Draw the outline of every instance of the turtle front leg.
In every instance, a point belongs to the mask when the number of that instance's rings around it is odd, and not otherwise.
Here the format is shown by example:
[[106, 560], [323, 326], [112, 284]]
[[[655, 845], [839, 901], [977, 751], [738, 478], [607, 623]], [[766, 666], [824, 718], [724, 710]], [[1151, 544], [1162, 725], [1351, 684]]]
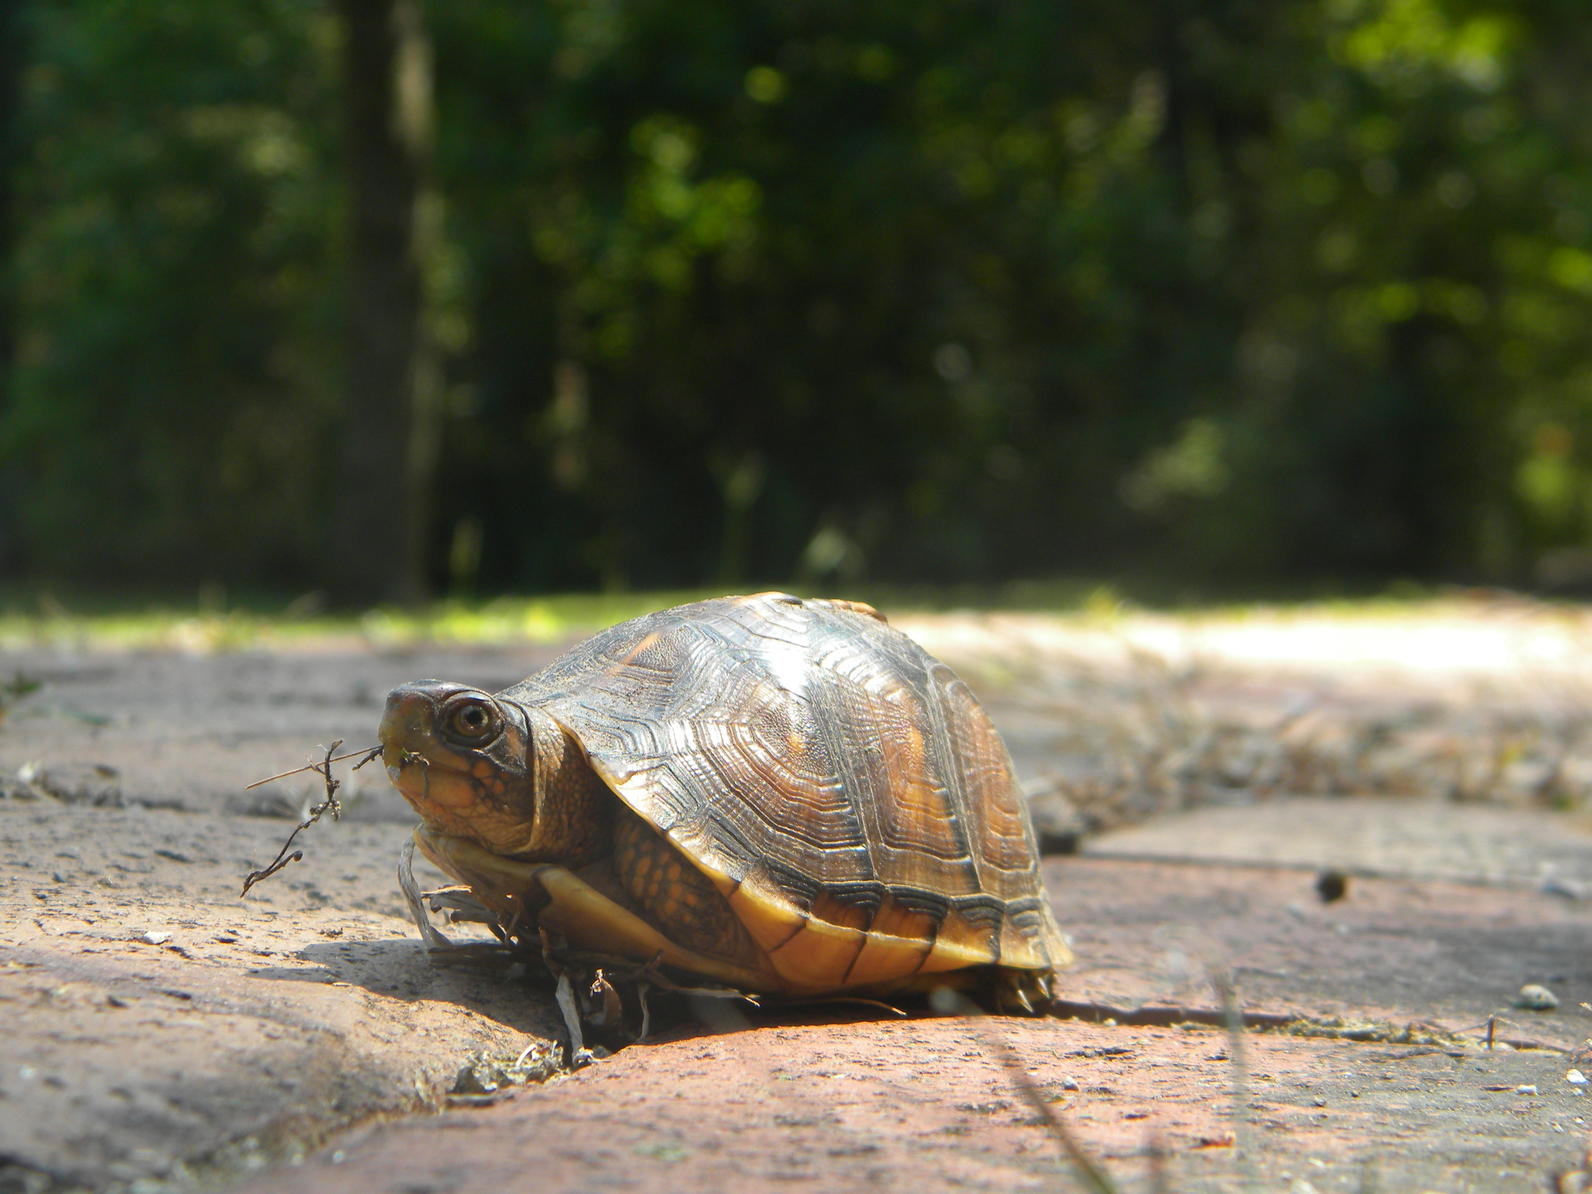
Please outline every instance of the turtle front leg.
[[671, 941], [687, 949], [744, 966], [756, 966], [761, 953], [719, 889], [686, 856], [651, 825], [627, 809], [616, 812], [613, 828], [613, 872], [648, 924], [659, 926]]
[[567, 1036], [566, 1063], [571, 1070], [581, 1068], [598, 1060], [598, 1056], [585, 1046], [581, 1014], [568, 968], [560, 961], [558, 948], [545, 928], [540, 931], [543, 963], [555, 978], [555, 1000], [564, 1021]]
[[596, 1056], [585, 1047], [579, 1012], [568, 973], [561, 971], [556, 978], [555, 998], [564, 1020], [568, 1036], [567, 1063], [570, 1069], [580, 1068], [596, 1060]]

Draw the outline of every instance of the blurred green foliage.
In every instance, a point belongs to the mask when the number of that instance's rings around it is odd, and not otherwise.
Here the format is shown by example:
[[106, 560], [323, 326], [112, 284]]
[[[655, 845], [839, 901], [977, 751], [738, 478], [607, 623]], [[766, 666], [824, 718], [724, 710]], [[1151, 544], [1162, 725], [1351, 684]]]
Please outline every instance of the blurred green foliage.
[[[1579, 0], [1172, 0], [1154, 5], [1018, 0], [713, 2], [706, 0], [431, 4], [437, 92], [436, 188], [445, 235], [426, 268], [433, 337], [447, 367], [432, 580], [451, 591], [894, 579], [931, 582], [1063, 573], [1157, 572], [1202, 582], [1402, 576], [1521, 581], [1564, 566], [1592, 537], [1592, 77], [1592, 27]], [[360, 435], [341, 415], [346, 239], [335, 20], [306, 0], [71, 0], [20, 5], [26, 47], [8, 184], [16, 199], [10, 270], [15, 346], [0, 411], [0, 568], [85, 581], [314, 586], [325, 551], [339, 437]]]

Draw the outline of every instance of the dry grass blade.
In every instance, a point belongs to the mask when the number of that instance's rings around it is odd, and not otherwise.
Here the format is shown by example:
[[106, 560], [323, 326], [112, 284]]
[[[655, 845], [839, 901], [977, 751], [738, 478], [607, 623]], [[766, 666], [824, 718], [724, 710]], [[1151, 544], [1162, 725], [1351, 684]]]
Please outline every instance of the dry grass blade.
[[1241, 1189], [1248, 1190], [1255, 1189], [1255, 1176], [1247, 1138], [1249, 1125], [1248, 1102], [1248, 1084], [1249, 1070], [1245, 1038], [1245, 1019], [1231, 972], [1224, 965], [1209, 963], [1209, 976], [1223, 1012], [1229, 1041], [1230, 1077], [1234, 1155], [1240, 1168]]
[[330, 769], [333, 762], [363, 754], [365, 756], [357, 767], [380, 753], [380, 747], [337, 757], [334, 753], [343, 743], [339, 738], [326, 748], [326, 754], [322, 761], [270, 778], [274, 779], [307, 771], [315, 771], [323, 777], [326, 795], [324, 800], [311, 808], [306, 819], [296, 826], [283, 844], [276, 858], [264, 868], [250, 872], [245, 879], [239, 898], [245, 897], [255, 884], [275, 874], [293, 862], [302, 860], [302, 850], [292, 850], [293, 843], [300, 832], [314, 824], [329, 811], [335, 820], [340, 818], [342, 807], [336, 795], [342, 783], [333, 777]]
[[1023, 1099], [1056, 1139], [1084, 1186], [1096, 1194], [1118, 1194], [1118, 1188], [1109, 1176], [1083, 1148], [1005, 1040], [985, 1025], [986, 1013], [963, 994], [943, 986], [932, 994], [931, 1003], [938, 1010], [957, 1013], [968, 1017], [977, 1025], [986, 1044], [997, 1057]]
[[379, 746], [373, 747], [327, 758], [320, 762], [307, 764], [301, 767], [273, 775], [251, 783], [245, 786], [244, 791], [252, 790], [278, 780], [311, 771], [322, 773], [329, 764], [357, 757], [361, 759], [351, 770], [357, 770], [379, 755], [383, 749]]
[[41, 681], [17, 671], [9, 682], [0, 682], [0, 722], [4, 721], [5, 717], [12, 707], [25, 698], [38, 691], [43, 686]]

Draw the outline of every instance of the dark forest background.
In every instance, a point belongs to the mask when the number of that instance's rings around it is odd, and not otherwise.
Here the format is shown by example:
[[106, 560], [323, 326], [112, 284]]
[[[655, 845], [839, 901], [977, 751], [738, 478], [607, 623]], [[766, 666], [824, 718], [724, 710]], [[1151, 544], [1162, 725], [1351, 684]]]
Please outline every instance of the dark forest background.
[[1154, 576], [1194, 585], [1360, 584], [1398, 578], [1555, 586], [1592, 577], [1592, 33], [1584, 0], [871, 0], [479, 0], [227, 0], [25, 0], [0, 7], [0, 577], [105, 588], [225, 585], [368, 600], [436, 593], [755, 583], [972, 582], [1067, 574]]

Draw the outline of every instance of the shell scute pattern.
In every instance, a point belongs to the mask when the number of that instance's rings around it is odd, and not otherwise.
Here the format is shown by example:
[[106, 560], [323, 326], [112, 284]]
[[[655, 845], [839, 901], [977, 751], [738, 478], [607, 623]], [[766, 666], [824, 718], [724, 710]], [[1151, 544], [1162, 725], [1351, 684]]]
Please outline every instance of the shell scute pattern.
[[746, 899], [788, 908], [791, 921], [776, 926], [781, 939], [761, 942], [772, 956], [819, 948], [803, 938], [804, 921], [818, 920], [842, 932], [827, 945], [841, 966], [855, 969], [877, 934], [900, 938], [926, 956], [942, 940], [995, 962], [1038, 967], [1052, 954], [1064, 954], [1037, 876], [1035, 847], [1003, 743], [965, 683], [866, 607], [762, 595], [680, 606], [609, 629], [502, 697], [540, 706], [580, 741], [594, 767], [629, 806], [664, 833], [743, 907]]

